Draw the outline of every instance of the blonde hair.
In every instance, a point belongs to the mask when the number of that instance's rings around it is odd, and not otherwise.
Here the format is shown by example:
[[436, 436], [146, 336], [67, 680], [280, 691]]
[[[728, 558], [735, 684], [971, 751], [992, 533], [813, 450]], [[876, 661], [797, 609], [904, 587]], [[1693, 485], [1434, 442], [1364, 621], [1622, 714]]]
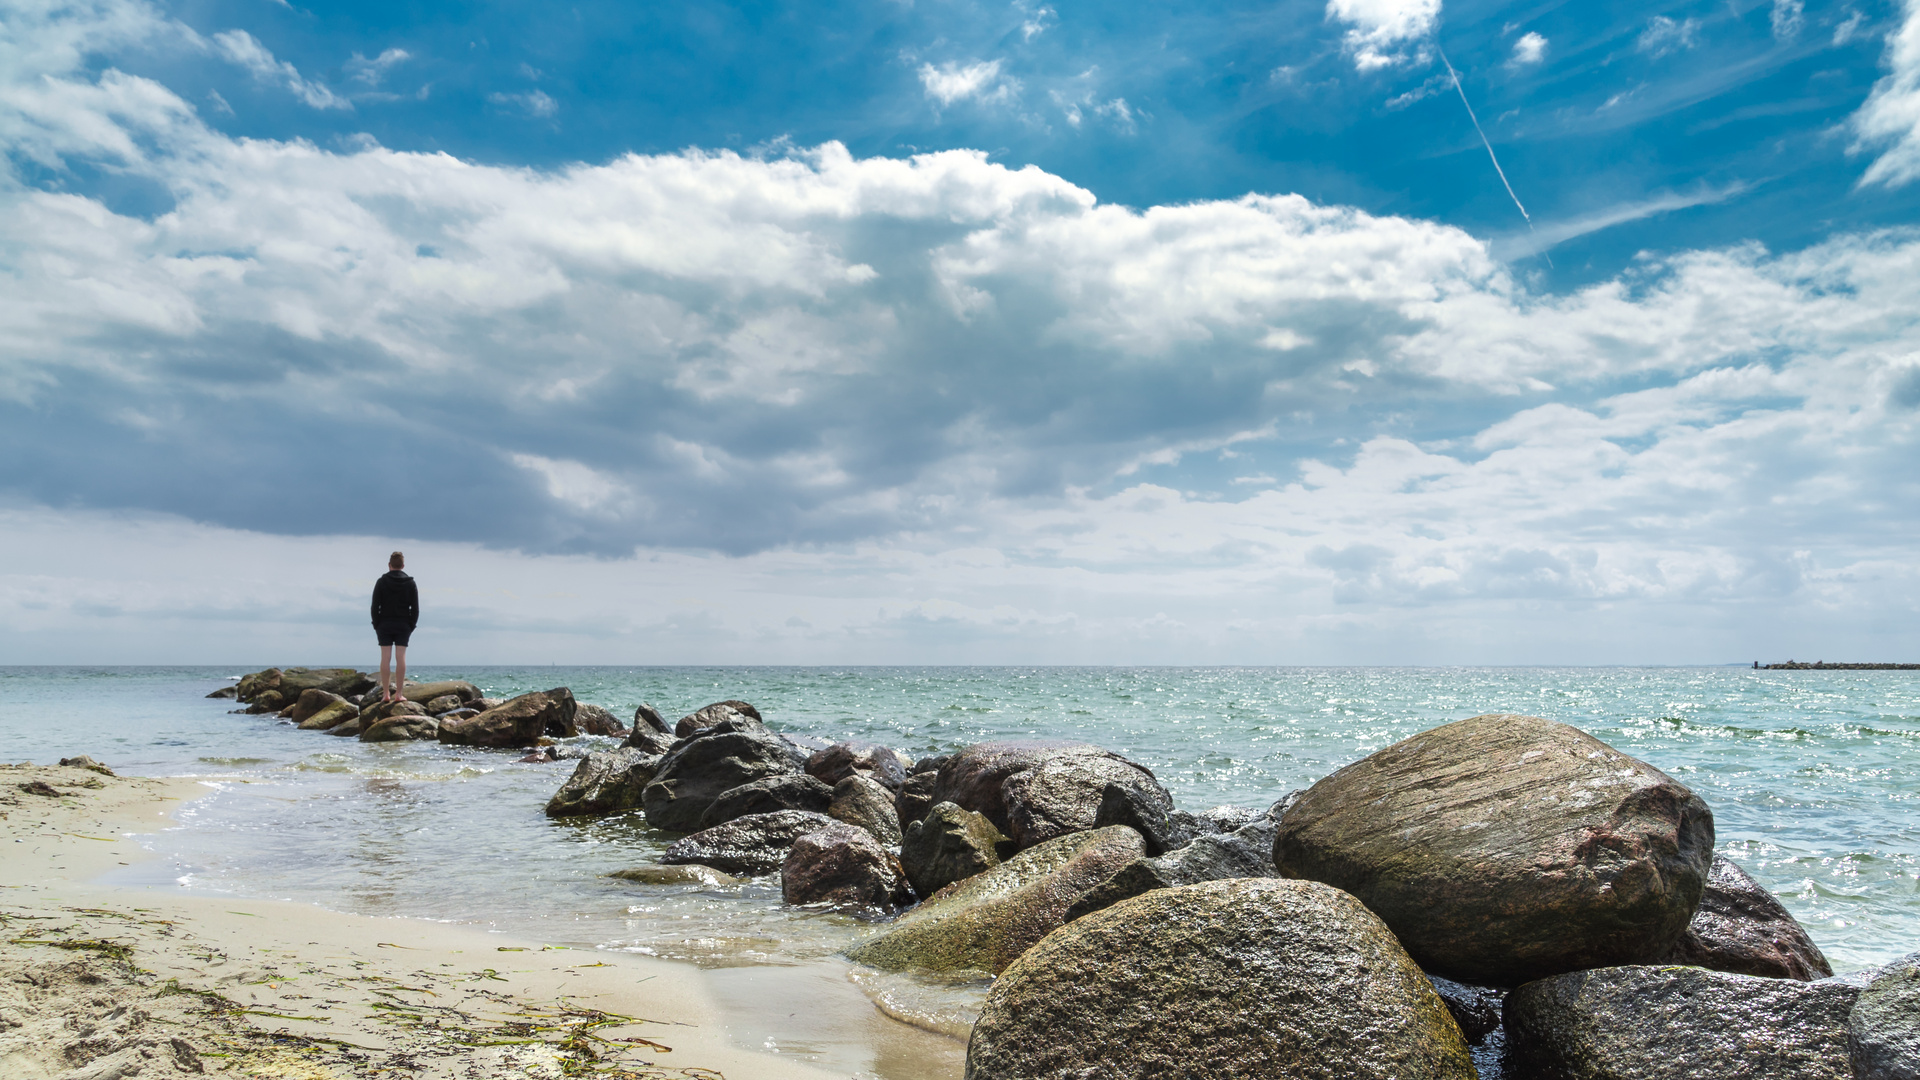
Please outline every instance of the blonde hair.
[[391, 553], [389, 560], [389, 568], [393, 570], [403, 569], [405, 564], [404, 554], [398, 550]]

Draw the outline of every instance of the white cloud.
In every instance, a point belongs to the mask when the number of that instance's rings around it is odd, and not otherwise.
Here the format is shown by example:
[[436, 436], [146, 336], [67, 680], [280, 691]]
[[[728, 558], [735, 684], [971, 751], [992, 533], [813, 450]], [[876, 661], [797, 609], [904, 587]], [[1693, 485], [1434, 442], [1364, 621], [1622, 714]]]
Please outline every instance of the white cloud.
[[1905, 0], [1904, 20], [1898, 30], [1889, 37], [1885, 62], [1890, 72], [1877, 83], [1867, 100], [1850, 120], [1856, 138], [1853, 148], [1856, 152], [1881, 147], [1881, 154], [1868, 168], [1860, 182], [1898, 188], [1920, 177], [1920, 0]]
[[1015, 9], [1022, 13], [1021, 33], [1024, 41], [1031, 41], [1056, 24], [1058, 20], [1057, 13], [1053, 7], [1042, 4], [1036, 8], [1030, 8], [1021, 0], [1016, 0]]
[[1797, 38], [1804, 26], [1804, 0], [1773, 0], [1770, 15], [1770, 20], [1773, 36], [1780, 41], [1789, 42]]
[[1637, 39], [1636, 46], [1640, 51], [1656, 58], [1675, 52], [1688, 50], [1694, 47], [1700, 21], [1691, 17], [1678, 21], [1663, 15], [1656, 15], [1650, 19], [1647, 26]]
[[1017, 92], [1017, 82], [1001, 76], [1001, 61], [997, 59], [966, 64], [950, 61], [937, 66], [923, 62], [918, 73], [927, 96], [942, 106], [948, 106], [958, 101], [973, 99], [984, 101], [1006, 100]]
[[351, 78], [369, 87], [378, 87], [392, 68], [412, 58], [408, 51], [395, 47], [386, 49], [375, 58], [369, 59], [356, 51], [344, 66]]
[[[1353, 58], [1357, 69], [1364, 72], [1399, 64], [1424, 54], [1424, 42], [1432, 35], [1441, 11], [1441, 0], [1328, 0], [1326, 18], [1348, 24], [1344, 45]], [[1419, 46], [1412, 55], [1404, 50], [1409, 45]]]
[[1515, 69], [1537, 65], [1543, 61], [1549, 44], [1548, 39], [1536, 32], [1529, 31], [1514, 42], [1508, 66]]
[[1836, 26], [1832, 38], [1832, 42], [1836, 47], [1845, 45], [1855, 37], [1864, 22], [1864, 14], [1854, 10], [1848, 17]]
[[558, 102], [542, 90], [536, 89], [527, 92], [511, 94], [502, 92], [489, 93], [487, 99], [490, 103], [505, 107], [514, 107], [523, 111], [529, 116], [541, 118], [551, 117], [557, 113], [559, 108]]
[[620, 509], [622, 504], [631, 500], [632, 492], [617, 479], [577, 461], [557, 460], [527, 453], [516, 453], [508, 455], [513, 464], [537, 475], [543, 480], [547, 494], [555, 500], [575, 510], [597, 512]]
[[252, 73], [259, 81], [279, 83], [306, 104], [317, 109], [352, 109], [351, 103], [333, 92], [323, 84], [304, 79], [292, 63], [277, 60], [268, 49], [244, 30], [230, 30], [214, 34], [211, 39], [222, 56]]

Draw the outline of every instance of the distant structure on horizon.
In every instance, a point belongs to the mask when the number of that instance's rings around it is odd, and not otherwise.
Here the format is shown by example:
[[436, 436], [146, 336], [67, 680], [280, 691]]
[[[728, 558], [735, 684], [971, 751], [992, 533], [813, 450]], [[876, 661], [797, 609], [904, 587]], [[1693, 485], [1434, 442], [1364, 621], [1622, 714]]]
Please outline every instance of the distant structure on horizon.
[[1754, 670], [1920, 670], [1920, 663], [1833, 663], [1818, 661], [1809, 663], [1790, 660], [1785, 662], [1762, 665], [1756, 660], [1754, 664]]

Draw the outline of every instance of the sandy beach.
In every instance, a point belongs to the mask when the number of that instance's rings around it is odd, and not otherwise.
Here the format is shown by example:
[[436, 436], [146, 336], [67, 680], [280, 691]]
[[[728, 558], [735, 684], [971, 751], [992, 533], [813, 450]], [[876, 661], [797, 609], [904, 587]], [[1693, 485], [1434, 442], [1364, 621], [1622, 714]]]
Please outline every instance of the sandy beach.
[[354, 917], [300, 904], [185, 895], [176, 891], [102, 887], [93, 880], [146, 854], [133, 837], [166, 828], [173, 810], [209, 789], [191, 780], [107, 776], [79, 766], [0, 766], [0, 1074], [13, 1080], [99, 1080], [197, 1073], [321, 1080], [404, 1071], [421, 1077], [585, 1076], [799, 1080], [835, 1075], [775, 1055], [741, 1049], [697, 968], [643, 957], [544, 946], [483, 931], [416, 920]]

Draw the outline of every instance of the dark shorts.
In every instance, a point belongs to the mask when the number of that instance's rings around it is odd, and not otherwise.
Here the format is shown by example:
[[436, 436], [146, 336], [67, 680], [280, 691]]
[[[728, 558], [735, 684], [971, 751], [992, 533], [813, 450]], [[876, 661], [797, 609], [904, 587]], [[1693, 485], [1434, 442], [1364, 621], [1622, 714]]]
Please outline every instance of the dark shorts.
[[383, 647], [392, 646], [407, 647], [413, 627], [407, 624], [395, 623], [388, 623], [375, 625], [379, 645]]

